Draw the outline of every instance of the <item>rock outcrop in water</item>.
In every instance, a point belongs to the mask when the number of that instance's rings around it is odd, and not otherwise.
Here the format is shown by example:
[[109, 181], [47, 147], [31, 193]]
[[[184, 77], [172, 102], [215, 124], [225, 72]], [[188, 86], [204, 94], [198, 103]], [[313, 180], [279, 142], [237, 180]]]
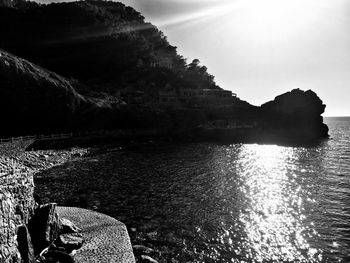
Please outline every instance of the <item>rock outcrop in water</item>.
[[327, 125], [323, 123], [323, 119], [321, 115], [324, 111], [326, 107], [316, 93], [310, 90], [304, 91], [299, 89], [295, 89], [290, 92], [285, 93], [276, 97], [273, 101], [268, 102], [262, 105], [260, 109], [262, 116], [264, 128], [265, 131], [278, 137], [295, 138], [301, 140], [307, 140], [325, 138], [329, 137]]
[[219, 119], [220, 116], [224, 117], [218, 121], [212, 121], [197, 132], [196, 136], [216, 141], [217, 140], [235, 142], [251, 142], [272, 143], [303, 144], [317, 141], [317, 140], [329, 137], [327, 125], [323, 123], [323, 117], [320, 115], [324, 112], [325, 106], [320, 98], [312, 90], [304, 91], [296, 89], [278, 96], [274, 100], [257, 107], [247, 104], [243, 108], [237, 109], [232, 108], [227, 111], [217, 111], [215, 118]]

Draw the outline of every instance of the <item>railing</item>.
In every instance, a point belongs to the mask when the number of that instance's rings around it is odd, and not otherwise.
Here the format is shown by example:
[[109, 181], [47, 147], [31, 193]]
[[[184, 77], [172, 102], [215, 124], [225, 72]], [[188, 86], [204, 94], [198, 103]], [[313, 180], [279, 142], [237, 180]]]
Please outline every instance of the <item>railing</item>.
[[59, 134], [41, 135], [29, 136], [25, 136], [6, 138], [0, 138], [0, 144], [4, 143], [13, 142], [17, 142], [31, 140], [47, 140], [52, 139], [69, 138], [74, 136], [74, 134], [72, 133], [61, 133]]
[[44, 135], [39, 135], [25, 136], [6, 138], [0, 138], [0, 145], [6, 143], [22, 142], [30, 140], [39, 141], [44, 140], [65, 139], [74, 137], [97, 136], [117, 136], [121, 137], [126, 136], [140, 136], [145, 135], [152, 136], [152, 135], [156, 136], [163, 132], [158, 129], [136, 129], [132, 130], [116, 130], [112, 131], [102, 130], [90, 131], [63, 133]]
[[93, 134], [96, 134], [96, 132], [80, 132], [74, 133], [70, 133], [65, 133], [53, 134], [45, 135], [25, 136], [6, 138], [0, 138], [0, 146], [1, 144], [0, 153], [0, 157], [5, 157], [1, 160], [7, 162], [7, 168], [5, 167], [3, 171], [1, 166], [0, 169], [0, 179], [6, 177], [10, 174], [17, 174], [23, 172], [21, 166], [17, 160], [12, 158], [10, 153], [8, 157], [1, 156], [4, 150], [7, 154], [13, 150], [12, 145], [9, 151], [8, 146], [13, 144], [20, 143], [24, 142], [25, 143], [31, 140], [34, 141], [62, 139], [70, 138], [74, 136], [85, 136]]
[[18, 141], [22, 141], [27, 140], [36, 139], [36, 136], [20, 136], [22, 137], [18, 137], [4, 138], [5, 139], [0, 138], [0, 143], [13, 142]]

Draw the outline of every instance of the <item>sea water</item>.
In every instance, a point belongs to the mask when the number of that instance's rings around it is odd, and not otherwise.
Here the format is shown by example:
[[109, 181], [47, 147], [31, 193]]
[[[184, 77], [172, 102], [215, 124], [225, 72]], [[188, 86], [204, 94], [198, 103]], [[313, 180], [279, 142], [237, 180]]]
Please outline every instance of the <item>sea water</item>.
[[112, 151], [79, 161], [73, 162], [42, 173], [36, 180], [38, 192], [46, 198], [64, 205], [76, 205], [96, 210], [113, 216], [127, 224], [133, 244], [143, 244], [158, 251], [157, 257], [164, 262], [350, 262], [350, 118], [325, 118], [330, 130], [331, 138], [315, 145], [302, 147], [250, 144], [222, 144], [204, 143], [170, 144], [142, 147], [128, 151]]

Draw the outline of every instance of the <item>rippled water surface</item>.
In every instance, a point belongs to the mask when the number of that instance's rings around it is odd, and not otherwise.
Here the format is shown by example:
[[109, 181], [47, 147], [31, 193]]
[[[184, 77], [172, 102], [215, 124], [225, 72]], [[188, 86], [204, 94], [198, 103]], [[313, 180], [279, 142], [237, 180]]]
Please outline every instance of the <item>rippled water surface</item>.
[[39, 193], [46, 198], [64, 205], [75, 205], [97, 210], [114, 216], [127, 224], [134, 244], [145, 244], [161, 252], [160, 257], [163, 262], [350, 262], [350, 118], [332, 118], [327, 120], [332, 138], [315, 146], [305, 147], [288, 147], [272, 145], [242, 144], [225, 145], [209, 144], [189, 144], [154, 146], [128, 151], [110, 152], [77, 162], [70, 163], [43, 173], [36, 180]]

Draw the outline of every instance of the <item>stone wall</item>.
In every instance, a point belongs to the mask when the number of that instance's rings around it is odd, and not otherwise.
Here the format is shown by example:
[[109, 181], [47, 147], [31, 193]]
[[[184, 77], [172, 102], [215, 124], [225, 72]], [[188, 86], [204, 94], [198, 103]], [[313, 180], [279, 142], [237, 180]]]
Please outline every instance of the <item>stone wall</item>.
[[33, 196], [34, 187], [33, 176], [29, 174], [15, 174], [11, 173], [3, 174], [0, 173], [0, 263], [10, 263], [21, 262], [20, 255], [17, 248], [17, 227], [22, 224], [27, 224], [29, 219], [33, 213], [35, 204]]

